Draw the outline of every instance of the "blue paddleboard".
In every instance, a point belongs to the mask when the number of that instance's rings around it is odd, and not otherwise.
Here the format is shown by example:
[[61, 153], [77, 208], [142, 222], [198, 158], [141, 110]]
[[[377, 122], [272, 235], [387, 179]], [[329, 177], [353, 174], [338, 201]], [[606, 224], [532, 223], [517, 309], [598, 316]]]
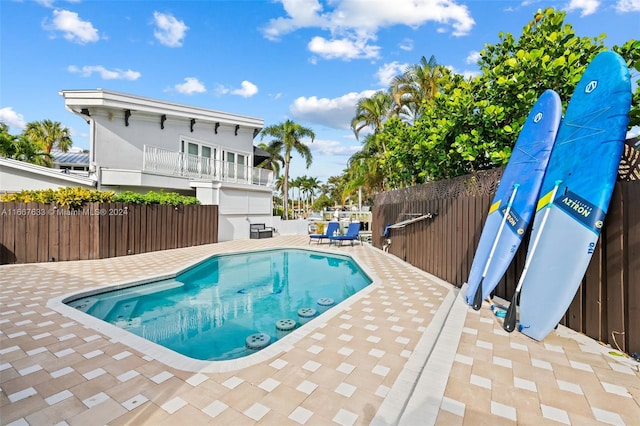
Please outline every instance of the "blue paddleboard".
[[542, 340], [559, 322], [571, 303], [582, 280], [599, 237], [616, 179], [624, 143], [631, 100], [631, 89], [629, 71], [625, 62], [618, 54], [609, 51], [598, 54], [586, 69], [573, 94], [560, 127], [555, 145], [543, 183], [534, 220], [520, 296], [520, 331], [535, 340]]
[[[540, 97], [532, 108], [515, 144], [511, 156], [502, 176], [488, 213], [470, 271], [466, 300], [469, 305], [473, 305], [478, 286], [482, 283], [482, 300], [489, 296], [503, 276], [513, 259], [533, 215], [543, 179], [554, 143], [561, 118], [562, 106], [558, 94], [552, 90], [546, 90]], [[505, 217], [512, 195], [513, 199], [508, 215]], [[518, 190], [513, 194], [514, 188]]]

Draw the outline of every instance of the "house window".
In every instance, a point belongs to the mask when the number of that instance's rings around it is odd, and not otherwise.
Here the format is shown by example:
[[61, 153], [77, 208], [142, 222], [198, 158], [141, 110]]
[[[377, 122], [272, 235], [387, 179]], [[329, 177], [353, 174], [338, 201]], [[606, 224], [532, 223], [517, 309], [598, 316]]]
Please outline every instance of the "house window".
[[242, 180], [248, 180], [248, 175], [247, 160], [248, 156], [247, 155], [234, 152], [226, 151], [225, 154], [225, 166], [226, 176], [231, 179]]
[[186, 154], [183, 159], [184, 167], [188, 174], [201, 176], [204, 175], [210, 176], [215, 174], [215, 167], [214, 162], [216, 158], [216, 148], [197, 141], [187, 140], [181, 140], [181, 151]]

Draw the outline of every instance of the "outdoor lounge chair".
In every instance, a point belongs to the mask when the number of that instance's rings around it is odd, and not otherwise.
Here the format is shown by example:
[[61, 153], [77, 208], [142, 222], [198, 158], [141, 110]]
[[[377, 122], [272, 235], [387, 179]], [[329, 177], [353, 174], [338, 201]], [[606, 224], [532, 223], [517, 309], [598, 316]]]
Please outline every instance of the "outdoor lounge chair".
[[340, 241], [341, 246], [343, 241], [350, 241], [352, 246], [354, 241], [358, 240], [359, 236], [359, 232], [361, 227], [361, 222], [351, 222], [349, 226], [345, 235], [329, 235], [329, 243], [334, 242]]
[[257, 239], [268, 238], [273, 237], [273, 228], [269, 227], [266, 227], [264, 223], [255, 223], [250, 225], [250, 239]]
[[332, 221], [327, 224], [326, 228], [324, 233], [320, 234], [310, 234], [309, 237], [310, 238], [309, 243], [314, 239], [317, 240], [317, 244], [321, 243], [323, 239], [328, 238], [334, 234], [339, 228], [339, 222], [336, 222]]

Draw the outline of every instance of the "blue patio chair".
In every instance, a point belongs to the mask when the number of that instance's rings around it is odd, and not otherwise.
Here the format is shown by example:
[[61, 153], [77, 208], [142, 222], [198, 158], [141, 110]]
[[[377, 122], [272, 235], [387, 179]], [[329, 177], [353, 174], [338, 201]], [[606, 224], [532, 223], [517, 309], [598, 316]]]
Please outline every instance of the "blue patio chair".
[[352, 246], [354, 241], [358, 240], [359, 236], [359, 232], [361, 227], [361, 222], [351, 222], [349, 226], [345, 235], [329, 235], [329, 243], [334, 242], [340, 241], [341, 246], [343, 241], [351, 241]]
[[309, 237], [310, 238], [309, 243], [309, 245], [312, 240], [317, 240], [317, 244], [321, 243], [323, 239], [328, 238], [338, 231], [339, 227], [339, 223], [338, 222], [334, 222], [332, 221], [327, 224], [325, 231], [323, 234], [310, 234]]

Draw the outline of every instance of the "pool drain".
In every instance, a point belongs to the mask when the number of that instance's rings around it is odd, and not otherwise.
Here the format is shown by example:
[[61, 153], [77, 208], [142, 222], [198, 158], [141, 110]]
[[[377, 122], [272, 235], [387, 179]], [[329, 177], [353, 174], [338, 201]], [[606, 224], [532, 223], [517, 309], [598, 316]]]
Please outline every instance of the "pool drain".
[[271, 339], [269, 335], [265, 333], [257, 333], [250, 335], [246, 338], [245, 343], [247, 348], [254, 350], [258, 350], [263, 348], [269, 345]]
[[281, 319], [276, 322], [276, 327], [278, 339], [283, 337], [287, 334], [294, 330], [296, 326], [296, 322], [292, 319]]
[[298, 314], [299, 320], [301, 324], [304, 324], [313, 318], [316, 314], [316, 310], [313, 308], [302, 308], [298, 310]]
[[335, 303], [334, 299], [327, 297], [323, 297], [316, 300], [319, 308], [319, 312], [322, 313], [324, 312], [335, 304]]

